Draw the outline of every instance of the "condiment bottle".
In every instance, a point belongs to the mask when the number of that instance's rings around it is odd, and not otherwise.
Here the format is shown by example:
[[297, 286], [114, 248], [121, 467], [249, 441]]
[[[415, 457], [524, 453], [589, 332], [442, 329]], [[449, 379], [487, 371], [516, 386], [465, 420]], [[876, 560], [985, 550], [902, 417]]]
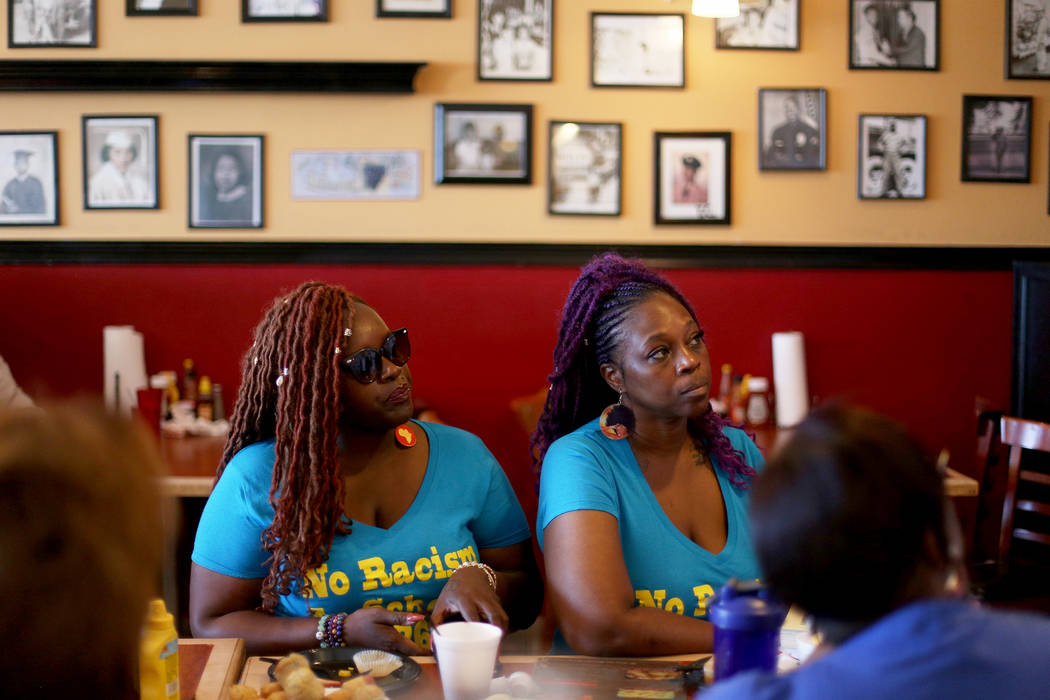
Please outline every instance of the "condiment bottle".
[[751, 377], [748, 383], [748, 398], [746, 414], [747, 423], [753, 426], [765, 426], [770, 420], [770, 409], [768, 393], [768, 379], [764, 377]]
[[196, 411], [197, 417], [206, 420], [213, 420], [214, 416], [213, 408], [212, 385], [210, 379], [207, 375], [203, 375], [200, 380], [198, 388]]
[[213, 405], [213, 420], [220, 421], [225, 419], [224, 406], [223, 400], [222, 385], [218, 383], [212, 385]]
[[197, 396], [197, 379], [196, 370], [192, 359], [186, 358], [183, 362], [183, 385], [182, 400], [190, 402], [191, 406], [196, 404]]
[[721, 365], [721, 376], [718, 400], [717, 412], [724, 416], [728, 415], [731, 397], [732, 385], [732, 366], [728, 362]]
[[174, 623], [173, 615], [167, 612], [162, 598], [151, 600], [143, 629], [140, 647], [139, 679], [141, 700], [179, 700], [179, 674], [178, 638]]

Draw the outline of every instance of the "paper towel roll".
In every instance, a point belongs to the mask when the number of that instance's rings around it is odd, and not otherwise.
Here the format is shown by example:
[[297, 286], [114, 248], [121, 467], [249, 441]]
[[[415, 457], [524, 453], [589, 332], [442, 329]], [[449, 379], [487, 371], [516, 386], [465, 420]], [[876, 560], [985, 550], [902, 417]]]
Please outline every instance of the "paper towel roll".
[[773, 369], [775, 393], [776, 419], [778, 427], [785, 428], [794, 426], [804, 418], [809, 408], [809, 396], [805, 360], [804, 336], [800, 331], [774, 333], [772, 337]]
[[103, 330], [104, 358], [104, 398], [106, 407], [111, 410], [119, 410], [122, 414], [129, 415], [132, 408], [137, 405], [137, 389], [146, 387], [148, 383], [145, 367], [143, 338], [142, 334], [134, 330], [133, 326], [105, 326]]

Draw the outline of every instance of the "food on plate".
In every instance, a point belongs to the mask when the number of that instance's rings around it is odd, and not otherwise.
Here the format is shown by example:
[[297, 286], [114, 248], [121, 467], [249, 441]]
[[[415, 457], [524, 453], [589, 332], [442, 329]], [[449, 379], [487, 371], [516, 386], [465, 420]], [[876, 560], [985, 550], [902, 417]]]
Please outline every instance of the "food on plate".
[[260, 690], [260, 695], [267, 698], [276, 692], [282, 691], [282, 688], [279, 682], [275, 681], [264, 684]]
[[387, 700], [387, 697], [383, 691], [375, 682], [373, 678], [369, 675], [362, 675], [354, 678], [343, 683], [340, 689], [329, 695], [328, 698], [336, 697], [336, 700]]
[[306, 658], [299, 654], [292, 653], [282, 659], [274, 666], [274, 674], [287, 696], [288, 700], [321, 700], [324, 696], [324, 689], [323, 685], [310, 668]]
[[354, 665], [361, 674], [368, 673], [374, 678], [380, 678], [391, 674], [403, 665], [402, 659], [395, 654], [375, 649], [368, 649], [357, 652], [353, 656]]
[[237, 684], [230, 687], [228, 694], [229, 700], [258, 700], [260, 696], [253, 687], [241, 684]]

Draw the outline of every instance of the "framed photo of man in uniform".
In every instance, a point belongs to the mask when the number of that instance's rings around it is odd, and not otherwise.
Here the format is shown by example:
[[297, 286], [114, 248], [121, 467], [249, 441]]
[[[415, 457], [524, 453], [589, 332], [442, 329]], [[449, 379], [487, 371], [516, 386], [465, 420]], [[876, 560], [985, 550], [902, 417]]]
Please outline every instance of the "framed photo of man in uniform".
[[57, 131], [6, 131], [0, 133], [0, 226], [49, 226], [58, 224]]
[[849, 0], [849, 34], [849, 69], [939, 71], [939, 0]]
[[759, 89], [758, 111], [759, 115], [759, 170], [824, 170], [826, 166], [826, 91], [821, 88]]
[[83, 116], [82, 121], [84, 209], [158, 209], [157, 116]]
[[1031, 126], [1033, 98], [1025, 96], [1007, 96], [963, 95], [962, 181], [985, 182], [1030, 183]]
[[1006, 48], [1006, 78], [1011, 79], [1050, 79], [1050, 0], [1006, 0], [1006, 23], [1007, 27]]
[[730, 224], [730, 188], [731, 136], [730, 132], [655, 132], [654, 140], [654, 224]]
[[548, 210], [549, 214], [618, 216], [621, 212], [622, 164], [622, 125], [618, 123], [594, 123], [550, 121], [549, 144]]
[[925, 199], [926, 151], [926, 117], [922, 115], [883, 115], [861, 114], [859, 118], [858, 161], [858, 198], [863, 199]]

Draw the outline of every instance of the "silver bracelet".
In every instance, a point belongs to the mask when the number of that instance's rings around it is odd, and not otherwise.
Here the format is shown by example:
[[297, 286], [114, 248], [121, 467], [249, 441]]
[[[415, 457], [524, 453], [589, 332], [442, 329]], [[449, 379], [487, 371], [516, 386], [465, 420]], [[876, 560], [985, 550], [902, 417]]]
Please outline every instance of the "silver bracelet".
[[456, 570], [464, 568], [478, 568], [482, 570], [488, 578], [488, 582], [493, 591], [497, 591], [496, 575], [494, 570], [489, 566], [483, 563], [475, 561], [466, 561], [460, 563]]

